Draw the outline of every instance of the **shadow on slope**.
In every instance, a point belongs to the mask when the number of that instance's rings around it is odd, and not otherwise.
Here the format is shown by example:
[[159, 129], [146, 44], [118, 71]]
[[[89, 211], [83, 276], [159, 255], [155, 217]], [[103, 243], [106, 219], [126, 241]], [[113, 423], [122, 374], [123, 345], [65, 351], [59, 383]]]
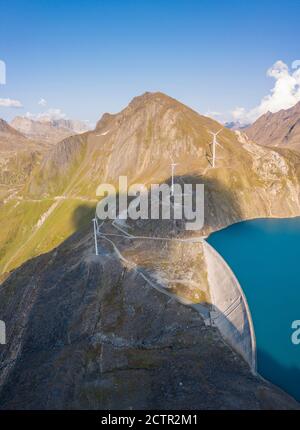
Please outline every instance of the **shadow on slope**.
[[[93, 215], [91, 207], [80, 205], [73, 213], [74, 226], [80, 230], [51, 252], [32, 259], [13, 272], [0, 288], [0, 318], [7, 323], [7, 345], [0, 347], [0, 403], [2, 409], [126, 409], [130, 408], [157, 409], [225, 409], [260, 408], [264, 405], [256, 395], [257, 388], [261, 387], [267, 391], [267, 398], [272, 397], [273, 389], [250, 374], [248, 366], [223, 343], [217, 330], [205, 326], [200, 314], [193, 309], [156, 290], [134, 269], [126, 267], [114, 254], [108, 244], [101, 243], [99, 256], [94, 256], [94, 241], [91, 220]], [[215, 199], [222, 191], [215, 182], [206, 179], [207, 193]], [[222, 218], [218, 208], [206, 220], [206, 226], [221, 224]], [[119, 244], [125, 252], [134, 252], [131, 241], [122, 237]], [[228, 208], [233, 207], [237, 216], [238, 209], [229, 192], [223, 191]], [[151, 258], [158, 258], [162, 243], [154, 241]], [[186, 178], [175, 178], [182, 181], [201, 181], [200, 177]], [[279, 404], [288, 404], [284, 395], [279, 395]], [[166, 254], [166, 258], [172, 259], [174, 250], [170, 248]], [[179, 235], [185, 236], [186, 232], [182, 230]]]
[[[193, 212], [196, 208], [196, 184], [204, 184], [204, 225], [201, 229], [197, 231], [197, 234], [205, 235], [214, 230], [219, 229], [242, 219], [242, 212], [235, 194], [231, 189], [227, 189], [217, 178], [211, 178], [206, 176], [194, 175], [174, 176], [174, 185], [180, 185], [184, 195], [183, 199], [187, 199], [187, 195], [190, 189], [185, 189], [188, 185], [192, 185], [193, 195], [192, 194]], [[159, 219], [151, 219], [151, 210], [150, 187], [148, 189], [149, 196], [148, 199], [148, 220], [141, 219], [133, 221], [129, 219], [126, 222], [129, 228], [137, 232], [152, 233], [154, 236], [163, 230], [165, 234], [178, 235], [189, 235], [191, 231], [186, 230], [186, 224], [189, 220], [183, 215], [182, 220], [175, 219], [173, 209], [171, 211], [169, 220], [162, 218], [162, 205], [160, 200], [160, 210]], [[164, 183], [171, 185], [173, 179], [169, 178]], [[119, 194], [117, 194], [117, 216], [119, 211], [118, 204]], [[132, 197], [127, 200], [130, 201]]]
[[82, 204], [75, 208], [75, 209], [72, 216], [72, 221], [75, 231], [79, 231], [85, 228], [90, 225], [95, 215], [95, 207], [93, 207], [86, 205]]
[[97, 257], [94, 255], [92, 229], [90, 228], [75, 234], [51, 253], [34, 258], [12, 273], [0, 291], [0, 316], [7, 324], [7, 345], [0, 347], [0, 401], [1, 409], [230, 409], [250, 409], [263, 408], [268, 402], [277, 407], [297, 407], [289, 398], [266, 383], [252, 376], [245, 362], [224, 344], [217, 330], [205, 326], [198, 312], [155, 290], [133, 270], [128, 269], [111, 253], [104, 253]]

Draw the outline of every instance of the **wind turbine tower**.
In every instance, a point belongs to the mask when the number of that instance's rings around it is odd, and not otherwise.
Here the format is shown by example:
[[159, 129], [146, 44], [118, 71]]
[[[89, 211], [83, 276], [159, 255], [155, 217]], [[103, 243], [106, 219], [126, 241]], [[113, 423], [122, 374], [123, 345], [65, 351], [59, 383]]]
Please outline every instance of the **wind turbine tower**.
[[171, 195], [174, 196], [174, 177], [175, 167], [180, 163], [173, 163], [172, 161], [171, 166], [171, 176], [172, 180], [171, 185]]
[[95, 254], [98, 255], [99, 255], [98, 250], [97, 234], [98, 230], [98, 223], [96, 218], [95, 218], [91, 221], [93, 221], [94, 232], [95, 248]]
[[224, 149], [221, 144], [217, 141], [217, 138], [218, 134], [224, 129], [220, 129], [219, 131], [215, 133], [210, 131], [209, 133], [213, 136], [213, 140], [211, 144], [212, 146], [212, 167], [215, 168], [216, 162], [216, 147], [219, 146]]

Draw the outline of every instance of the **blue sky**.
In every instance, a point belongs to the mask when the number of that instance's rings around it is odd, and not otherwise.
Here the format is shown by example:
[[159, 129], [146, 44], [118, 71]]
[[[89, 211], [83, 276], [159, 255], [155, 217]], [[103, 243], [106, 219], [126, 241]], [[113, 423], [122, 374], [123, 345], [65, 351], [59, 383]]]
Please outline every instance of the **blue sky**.
[[[0, 117], [7, 119], [30, 112], [36, 114], [48, 109], [59, 109], [71, 118], [86, 119], [94, 122], [105, 112], [116, 112], [123, 108], [133, 97], [146, 91], [162, 91], [178, 99], [202, 113], [216, 111], [225, 116], [238, 106], [250, 110], [259, 105], [263, 96], [269, 93], [274, 84], [274, 79], [266, 76], [266, 72], [278, 59], [290, 66], [293, 61], [300, 58], [300, 52], [298, 32], [300, 12], [300, 0], [97, 0], [0, 0], [0, 59], [5, 61], [7, 68], [7, 84], [0, 86], [0, 99], [20, 100], [22, 108], [0, 107]], [[37, 105], [41, 97], [48, 102], [45, 106]]]

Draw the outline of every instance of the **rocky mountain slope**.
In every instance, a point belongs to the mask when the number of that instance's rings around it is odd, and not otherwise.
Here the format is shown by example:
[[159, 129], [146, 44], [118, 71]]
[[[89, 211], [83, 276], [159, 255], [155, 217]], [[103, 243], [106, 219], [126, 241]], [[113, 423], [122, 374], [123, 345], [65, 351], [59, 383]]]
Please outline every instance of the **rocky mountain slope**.
[[95, 130], [65, 139], [53, 147], [45, 156], [41, 164], [34, 169], [25, 187], [0, 209], [0, 219], [5, 221], [7, 227], [0, 237], [0, 244], [3, 250], [0, 265], [3, 272], [17, 266], [29, 258], [51, 249], [75, 231], [72, 214], [83, 202], [92, 210], [97, 202], [96, 189], [100, 183], [110, 183], [117, 186], [119, 175], [128, 175], [128, 183], [160, 183], [170, 180], [170, 160], [179, 163], [175, 170], [179, 181], [186, 180], [205, 184], [206, 195], [204, 235], [239, 220], [260, 217], [279, 217], [300, 215], [299, 199], [300, 157], [289, 150], [264, 148], [250, 141], [242, 134], [223, 128], [218, 138], [222, 148], [218, 147], [216, 168], [211, 168], [211, 131], [218, 131], [223, 127], [212, 119], [202, 116], [179, 102], [161, 93], [147, 93], [134, 99], [123, 111], [115, 115], [105, 114], [98, 123]]
[[274, 113], [269, 112], [260, 117], [257, 121], [243, 131], [245, 132], [250, 139], [261, 145], [276, 147], [290, 148], [295, 150], [300, 151], [300, 102], [291, 108]]
[[[2, 408], [188, 408], [251, 408], [298, 408], [298, 404], [279, 390], [251, 374], [248, 365], [225, 344], [216, 328], [207, 325], [200, 314], [211, 305], [208, 272], [201, 243], [195, 242], [197, 236], [202, 236], [239, 220], [258, 217], [299, 215], [300, 155], [285, 149], [265, 148], [250, 141], [241, 133], [228, 130], [212, 119], [202, 116], [175, 100], [161, 93], [147, 93], [134, 99], [123, 111], [115, 115], [105, 114], [98, 123], [95, 130], [67, 138], [52, 147], [34, 167], [23, 185], [0, 204], [0, 266], [2, 274], [0, 289], [0, 318], [7, 323], [8, 345], [1, 349], [0, 386], [0, 404]], [[205, 226], [200, 232], [185, 231], [184, 224], [171, 220], [163, 221], [127, 222], [128, 233], [121, 237], [110, 222], [104, 225], [106, 235], [99, 238], [100, 257], [94, 255], [91, 220], [97, 203], [96, 188], [102, 183], [118, 184], [119, 175], [127, 175], [129, 184], [170, 182], [170, 161], [177, 162], [175, 182], [205, 184]], [[215, 169], [211, 162], [211, 133], [221, 129]], [[127, 234], [141, 237], [132, 239]]]
[[[30, 261], [12, 273], [0, 289], [0, 315], [7, 323], [7, 346], [0, 346], [0, 409], [216, 409], [298, 409], [299, 405], [283, 392], [265, 381], [251, 374], [245, 362], [225, 344], [216, 328], [206, 326], [200, 314], [195, 310], [162, 293], [145, 281], [138, 271], [125, 266], [114, 252], [110, 243], [104, 240], [99, 243], [100, 256], [94, 256], [93, 238], [90, 229], [76, 234], [55, 250]], [[154, 264], [159, 246], [151, 252], [147, 242], [140, 243], [138, 253], [123, 241], [123, 252], [126, 248], [132, 257], [137, 256], [141, 265], [141, 251], [146, 252]], [[167, 257], [170, 265], [174, 264], [180, 245], [174, 242]], [[187, 272], [190, 265], [187, 257]]]
[[36, 143], [31, 141], [22, 134], [9, 125], [6, 121], [0, 118], [0, 199], [3, 199], [15, 193], [17, 187], [24, 185], [25, 181], [29, 177], [31, 172], [38, 162], [41, 157], [42, 147]]
[[26, 149], [26, 147], [30, 146], [30, 142], [23, 134], [19, 132], [2, 119], [0, 119], [0, 151], [2, 152], [6, 151], [7, 152], [20, 149]]
[[28, 117], [22, 117], [18, 116], [11, 121], [11, 126], [29, 138], [35, 141], [51, 144], [56, 143], [65, 138], [75, 134], [82, 133], [88, 130], [86, 123], [76, 120], [59, 119], [53, 120], [46, 118], [42, 118], [39, 120], [35, 120]]

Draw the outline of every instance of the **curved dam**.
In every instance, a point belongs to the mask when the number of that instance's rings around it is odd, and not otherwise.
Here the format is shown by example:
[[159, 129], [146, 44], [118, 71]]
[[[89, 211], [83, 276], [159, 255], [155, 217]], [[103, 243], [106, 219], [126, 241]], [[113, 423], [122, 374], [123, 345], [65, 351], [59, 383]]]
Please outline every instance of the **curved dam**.
[[221, 256], [209, 243], [203, 240], [203, 251], [207, 266], [208, 280], [212, 304], [212, 310], [210, 313], [210, 320], [212, 325], [217, 327], [228, 344], [244, 358], [250, 366], [252, 371], [256, 374], [256, 344], [254, 328], [251, 315], [246, 298], [238, 281], [231, 269]]

